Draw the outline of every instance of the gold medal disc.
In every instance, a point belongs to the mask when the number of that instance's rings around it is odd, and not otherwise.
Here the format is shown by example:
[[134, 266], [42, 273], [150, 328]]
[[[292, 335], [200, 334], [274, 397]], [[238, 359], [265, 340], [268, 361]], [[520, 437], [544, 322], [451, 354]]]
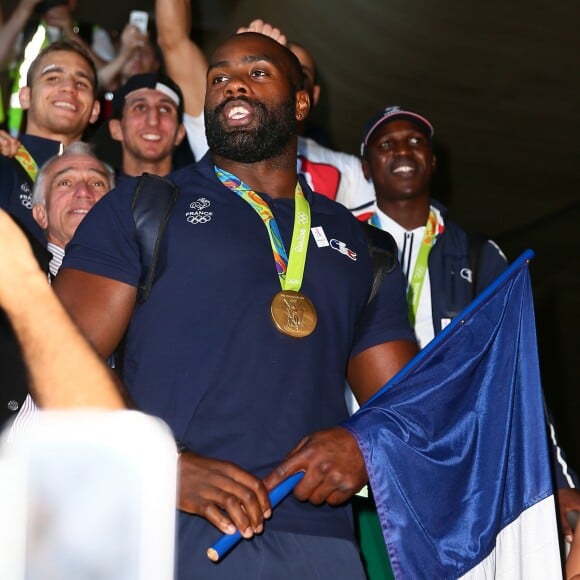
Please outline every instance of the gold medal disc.
[[271, 304], [271, 318], [276, 328], [282, 333], [297, 338], [301, 338], [310, 335], [314, 330], [317, 324], [317, 316], [316, 311], [311, 301], [301, 293], [293, 290], [284, 290], [277, 293], [274, 297]]

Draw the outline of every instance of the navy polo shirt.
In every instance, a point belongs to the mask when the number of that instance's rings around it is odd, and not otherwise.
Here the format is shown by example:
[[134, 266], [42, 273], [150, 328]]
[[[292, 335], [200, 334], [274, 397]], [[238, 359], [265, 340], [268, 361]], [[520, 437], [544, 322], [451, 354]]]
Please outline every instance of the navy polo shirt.
[[[348, 417], [344, 399], [345, 374], [349, 358], [365, 349], [387, 341], [403, 339], [415, 341], [407, 320], [404, 279], [398, 268], [386, 278], [371, 307], [366, 306], [374, 274], [363, 229], [344, 207], [302, 186], [311, 208], [311, 228], [317, 228], [319, 243], [311, 233], [302, 289], [317, 309], [318, 325], [310, 336], [298, 339], [281, 334], [270, 320], [270, 303], [280, 288], [266, 227], [253, 209], [216, 179], [210, 159], [170, 175], [181, 191], [165, 231], [166, 246], [160, 256], [160, 274], [146, 303], [135, 308], [128, 333], [124, 363], [125, 378], [130, 395], [140, 409], [165, 419], [181, 442], [200, 454], [233, 462], [263, 478], [307, 434], [339, 424]], [[68, 247], [62, 268], [78, 269], [137, 286], [141, 270], [130, 202], [136, 181], [127, 181], [99, 201], [78, 228]], [[291, 496], [277, 509], [267, 527], [291, 532], [352, 538], [350, 509], [300, 503]], [[262, 193], [274, 213], [287, 249], [291, 238], [294, 216], [294, 199], [272, 199]], [[182, 514], [180, 534], [190, 534], [192, 545], [200, 539], [187, 526], [199, 528], [213, 538], [220, 535], [207, 521]]]
[[[46, 244], [46, 239], [43, 231], [32, 216], [32, 181], [25, 171], [15, 159], [6, 157], [0, 155], [0, 207], [18, 219], [40, 243]], [[30, 135], [20, 135], [20, 140], [34, 159], [39, 168], [51, 157], [59, 153], [61, 146], [61, 142]]]

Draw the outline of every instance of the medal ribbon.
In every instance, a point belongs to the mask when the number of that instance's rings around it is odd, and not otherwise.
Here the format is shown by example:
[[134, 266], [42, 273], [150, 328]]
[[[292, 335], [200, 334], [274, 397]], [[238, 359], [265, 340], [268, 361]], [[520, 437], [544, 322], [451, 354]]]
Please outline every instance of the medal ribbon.
[[14, 157], [15, 159], [21, 166], [33, 182], [35, 182], [37, 176], [38, 170], [38, 166], [34, 159], [27, 149], [22, 145], [18, 149]]
[[302, 283], [305, 267], [311, 221], [309, 204], [304, 195], [299, 183], [296, 184], [295, 193], [295, 207], [294, 224], [289, 257], [286, 251], [276, 220], [270, 208], [264, 199], [236, 176], [214, 165], [215, 173], [222, 183], [246, 202], [255, 210], [265, 224], [269, 237], [276, 267], [282, 290], [290, 290], [299, 291]]

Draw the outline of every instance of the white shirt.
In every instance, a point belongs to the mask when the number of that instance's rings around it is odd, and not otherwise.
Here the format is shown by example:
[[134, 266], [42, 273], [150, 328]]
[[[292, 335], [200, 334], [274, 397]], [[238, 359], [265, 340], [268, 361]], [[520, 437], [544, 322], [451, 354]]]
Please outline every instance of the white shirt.
[[[413, 274], [422, 240], [425, 232], [425, 225], [411, 230], [407, 230], [376, 207], [375, 212], [381, 228], [391, 234], [395, 240], [398, 250], [398, 258], [407, 281], [407, 288]], [[417, 340], [421, 349], [434, 338], [435, 332], [433, 324], [429, 270], [427, 266], [427, 271], [423, 283], [415, 319], [414, 329]], [[443, 225], [443, 219], [437, 208], [431, 207], [437, 218], [437, 224]]]
[[313, 190], [344, 205], [356, 216], [370, 212], [375, 199], [374, 187], [371, 181], [365, 178], [360, 159], [353, 155], [333, 150], [323, 146], [310, 138], [298, 137], [298, 172], [305, 177], [306, 181]]
[[209, 148], [207, 142], [205, 132], [204, 114], [194, 117], [184, 112], [183, 119], [183, 123], [185, 128], [188, 141], [195, 160], [198, 161], [206, 154]]
[[51, 242], [46, 245], [48, 250], [52, 255], [49, 265], [49, 269], [50, 273], [53, 277], [56, 276], [62, 264], [65, 253], [64, 249], [58, 246]]
[[[407, 281], [407, 289], [415, 267], [420, 247], [426, 228], [422, 226], [411, 230], [407, 230], [380, 210], [375, 204], [374, 211], [381, 229], [391, 234], [395, 240], [398, 251], [398, 258]], [[421, 349], [434, 338], [435, 334], [432, 315], [431, 295], [429, 271], [427, 267], [415, 318], [414, 330], [417, 341]], [[351, 414], [358, 410], [359, 406], [348, 385], [345, 394], [348, 409]], [[431, 206], [431, 210], [435, 213], [438, 225], [444, 225], [443, 217], [437, 209]]]
[[[340, 203], [346, 207], [356, 216], [369, 212], [372, 208], [375, 198], [374, 186], [371, 181], [367, 180], [364, 176], [361, 163], [358, 157], [345, 153], [332, 150], [322, 146], [310, 138], [298, 137], [298, 151], [297, 170], [299, 174], [303, 175], [309, 185], [314, 191]], [[208, 150], [208, 146], [205, 134], [204, 116], [193, 117], [184, 113], [184, 124], [188, 140], [196, 161], [202, 158]]]

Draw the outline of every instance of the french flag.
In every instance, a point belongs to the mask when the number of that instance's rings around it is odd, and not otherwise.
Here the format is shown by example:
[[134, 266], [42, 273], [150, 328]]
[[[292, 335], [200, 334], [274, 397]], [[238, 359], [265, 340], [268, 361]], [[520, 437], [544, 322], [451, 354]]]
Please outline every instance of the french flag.
[[392, 567], [396, 579], [490, 578], [543, 580], [562, 577], [555, 504], [538, 360], [533, 302], [528, 265], [534, 253], [528, 250], [382, 389], [343, 425], [356, 437], [365, 461]]

